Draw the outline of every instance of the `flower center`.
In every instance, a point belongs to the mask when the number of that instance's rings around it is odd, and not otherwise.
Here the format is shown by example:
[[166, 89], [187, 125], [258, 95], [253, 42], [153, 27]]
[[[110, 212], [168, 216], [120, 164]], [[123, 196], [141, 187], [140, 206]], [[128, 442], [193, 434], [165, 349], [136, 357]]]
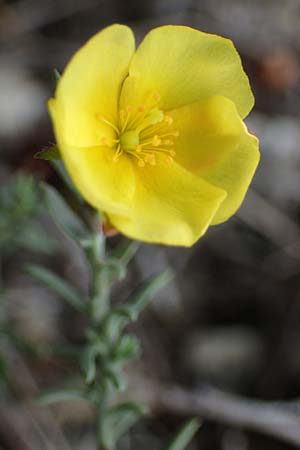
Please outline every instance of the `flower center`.
[[143, 167], [147, 164], [154, 166], [158, 160], [162, 160], [167, 163], [171, 163], [175, 155], [173, 137], [178, 137], [180, 133], [172, 128], [173, 119], [162, 111], [157, 105], [160, 99], [159, 95], [155, 94], [143, 104], [135, 108], [128, 104], [125, 110], [120, 110], [118, 124], [114, 124], [110, 122], [103, 116], [97, 116], [101, 121], [112, 127], [116, 134], [116, 139], [109, 139], [105, 137], [101, 139], [101, 145], [115, 149], [113, 161], [117, 162], [123, 153], [132, 156], [136, 159], [139, 166]]
[[126, 149], [131, 149], [136, 147], [140, 142], [139, 137], [139, 133], [135, 130], [129, 130], [127, 131], [126, 131], [120, 135], [119, 140], [121, 146], [126, 152]]

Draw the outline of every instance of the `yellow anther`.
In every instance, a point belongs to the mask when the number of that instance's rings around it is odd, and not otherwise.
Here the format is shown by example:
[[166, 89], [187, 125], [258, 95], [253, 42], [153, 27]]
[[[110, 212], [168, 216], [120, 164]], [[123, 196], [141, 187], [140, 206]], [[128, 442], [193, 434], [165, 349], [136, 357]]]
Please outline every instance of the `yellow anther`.
[[174, 145], [174, 142], [172, 140], [166, 139], [167, 140], [163, 140], [163, 144], [166, 145]]
[[102, 137], [101, 142], [102, 145], [105, 146], [111, 147], [111, 143], [107, 137]]
[[[143, 122], [147, 125], [155, 125], [162, 122], [164, 119], [164, 114], [160, 109], [156, 108], [154, 108], [148, 113], [146, 118]], [[147, 122], [148, 120], [148, 124]]]
[[137, 145], [136, 147], [136, 151], [139, 153], [143, 152], [142, 151], [142, 146], [141, 145]]
[[158, 93], [154, 93], [153, 97], [156, 102], [159, 102], [161, 98], [160, 94]]
[[173, 122], [174, 121], [172, 117], [167, 115], [165, 117], [165, 122], [169, 125], [171, 125]]
[[179, 131], [175, 131], [171, 134], [175, 137], [178, 137], [180, 135]]
[[154, 154], [150, 153], [145, 156], [145, 161], [148, 163], [152, 164], [153, 161], [155, 161], [155, 157]]
[[170, 153], [171, 156], [174, 157], [176, 156], [176, 152], [173, 150], [171, 150]]
[[140, 167], [144, 167], [145, 165], [145, 164], [144, 160], [140, 159], [138, 162], [138, 166]]
[[169, 165], [173, 163], [173, 158], [170, 156], [168, 156], [165, 158], [165, 162]]
[[126, 111], [129, 113], [133, 111], [133, 107], [130, 105], [129, 104], [126, 108]]
[[161, 143], [162, 142], [158, 135], [155, 135], [152, 140], [152, 145], [155, 146], [159, 146]]
[[138, 112], [139, 112], [143, 113], [146, 109], [146, 106], [142, 104], [138, 106]]

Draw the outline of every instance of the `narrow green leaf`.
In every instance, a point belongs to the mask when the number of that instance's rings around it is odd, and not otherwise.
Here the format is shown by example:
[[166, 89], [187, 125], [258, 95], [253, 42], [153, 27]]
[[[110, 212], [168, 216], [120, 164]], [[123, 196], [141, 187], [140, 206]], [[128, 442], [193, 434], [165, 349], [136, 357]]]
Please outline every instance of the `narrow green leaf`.
[[15, 240], [18, 246], [39, 254], [50, 255], [54, 253], [57, 248], [58, 243], [54, 239], [47, 235], [45, 230], [39, 222], [33, 222], [23, 226], [22, 230], [15, 236]]
[[113, 309], [108, 316], [106, 320], [105, 327], [107, 335], [113, 340], [117, 339], [126, 325], [132, 321], [137, 320], [139, 314], [148, 304], [158, 291], [167, 285], [173, 278], [173, 273], [169, 268], [160, 274], [153, 276], [140, 286], [128, 302]]
[[113, 351], [113, 357], [114, 361], [118, 361], [129, 360], [137, 357], [140, 353], [141, 348], [140, 347], [140, 343], [138, 339], [134, 336], [130, 335], [123, 335], [117, 343]]
[[123, 307], [115, 308], [111, 311], [110, 311], [109, 315], [106, 320], [105, 325], [105, 332], [111, 341], [115, 341], [120, 335], [125, 326], [131, 321], [131, 314], [127, 310], [125, 304]]
[[104, 442], [105, 448], [114, 449], [118, 440], [123, 434], [127, 432], [130, 427], [143, 415], [145, 414], [145, 409], [133, 403], [125, 403], [116, 406], [110, 410], [105, 418], [103, 426], [104, 436]]
[[87, 384], [91, 383], [95, 380], [97, 367], [96, 365], [96, 361], [97, 353], [94, 348], [91, 345], [87, 350], [82, 361], [83, 371], [84, 369], [85, 375], [85, 380]]
[[95, 380], [97, 367], [97, 362], [96, 360], [98, 356], [105, 357], [108, 351], [107, 343], [102, 340], [98, 338], [98, 339], [88, 345], [85, 351], [82, 356], [81, 361], [81, 365], [83, 370], [85, 374], [85, 379], [87, 384], [91, 383]]
[[70, 284], [48, 269], [37, 265], [29, 264], [25, 266], [25, 271], [39, 281], [43, 283], [50, 288], [55, 292], [62, 298], [68, 302], [73, 307], [80, 311], [85, 311], [85, 306], [82, 301], [80, 295]]
[[87, 237], [89, 233], [85, 225], [77, 215], [76, 215], [56, 189], [51, 186], [47, 185], [46, 183], [42, 183], [41, 186], [44, 194], [46, 206], [50, 213], [53, 219], [62, 230], [70, 237], [77, 242], [83, 240]]
[[36, 399], [36, 403], [40, 405], [45, 406], [59, 402], [71, 401], [86, 400], [87, 400], [86, 396], [84, 392], [78, 389], [64, 389], [62, 390], [53, 390], [46, 392], [42, 394]]
[[169, 268], [163, 272], [148, 279], [137, 291], [125, 307], [127, 307], [130, 314], [132, 320], [136, 320], [139, 314], [148, 304], [153, 297], [164, 287], [172, 280], [174, 276], [173, 272]]
[[125, 278], [126, 276], [126, 267], [121, 261], [121, 260], [114, 258], [110, 257], [112, 258], [107, 258], [106, 263], [106, 269], [108, 272], [109, 277], [112, 281], [115, 279], [121, 280]]
[[120, 263], [126, 266], [127, 266], [136, 253], [140, 246], [140, 242], [128, 240], [126, 238], [126, 241], [121, 243], [114, 252], [113, 254], [114, 258], [119, 260]]
[[176, 436], [168, 447], [167, 450], [184, 450], [189, 444], [198, 430], [201, 424], [200, 423], [198, 419], [194, 418], [189, 420], [188, 421], [188, 422], [181, 428]]
[[126, 390], [128, 383], [126, 375], [122, 372], [120, 363], [113, 363], [115, 364], [111, 364], [105, 368], [105, 376], [107, 379], [115, 389], [119, 392], [123, 392]]
[[34, 156], [34, 158], [46, 160], [52, 161], [50, 160], [60, 160], [61, 158], [59, 150], [57, 146], [55, 145], [51, 145], [53, 146], [44, 147], [41, 151], [37, 152]]

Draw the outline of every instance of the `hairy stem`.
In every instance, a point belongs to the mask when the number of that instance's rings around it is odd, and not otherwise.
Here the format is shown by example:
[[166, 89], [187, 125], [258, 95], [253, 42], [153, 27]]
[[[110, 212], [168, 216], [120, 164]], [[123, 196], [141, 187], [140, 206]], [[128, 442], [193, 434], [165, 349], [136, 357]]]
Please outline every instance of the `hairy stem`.
[[[110, 286], [109, 273], [106, 266], [106, 239], [103, 233], [98, 232], [92, 237], [90, 248], [88, 249], [87, 256], [89, 260], [91, 269], [91, 288], [89, 313], [91, 322], [91, 331], [95, 330], [98, 335], [103, 335], [105, 330], [103, 330], [105, 316], [109, 313], [111, 307], [110, 302]], [[107, 352], [107, 356], [103, 356], [97, 360], [97, 372], [100, 377], [100, 382], [97, 388], [97, 398], [96, 402], [97, 414], [96, 424], [97, 430], [97, 439], [99, 450], [110, 450], [105, 447], [104, 442], [104, 423], [109, 407], [109, 387], [106, 375], [106, 368], [109, 363], [109, 352]], [[109, 342], [105, 339], [107, 347], [109, 346]]]
[[89, 257], [92, 273], [92, 282], [91, 303], [90, 305], [91, 309], [90, 313], [91, 317], [94, 322], [100, 322], [101, 320], [110, 309], [110, 288], [107, 268], [105, 267], [106, 247], [106, 237], [101, 233], [97, 233], [93, 238]]

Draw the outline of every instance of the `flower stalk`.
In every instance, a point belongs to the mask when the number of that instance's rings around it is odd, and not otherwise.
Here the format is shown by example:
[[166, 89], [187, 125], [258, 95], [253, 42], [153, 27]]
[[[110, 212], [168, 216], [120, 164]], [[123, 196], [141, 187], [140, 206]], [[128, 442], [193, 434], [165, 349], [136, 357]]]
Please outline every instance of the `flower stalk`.
[[91, 274], [92, 280], [90, 304], [90, 312], [92, 320], [96, 323], [100, 322], [101, 320], [110, 309], [110, 297], [109, 272], [105, 264], [106, 250], [106, 238], [102, 232], [100, 231], [92, 237], [90, 250], [87, 254], [92, 273]]
[[[96, 437], [99, 450], [112, 450], [112, 448], [108, 448], [105, 439], [105, 423], [109, 411], [110, 401], [110, 390], [109, 373], [108, 369], [112, 363], [111, 358], [111, 351], [112, 343], [106, 332], [106, 322], [110, 315], [112, 307], [110, 300], [110, 296], [111, 288], [109, 268], [106, 259], [106, 237], [101, 231], [94, 234], [91, 238], [86, 248], [86, 256], [90, 266], [91, 272], [91, 289], [88, 310], [90, 321], [90, 327], [87, 333], [87, 347], [89, 352], [90, 341], [100, 341], [102, 345], [102, 352], [98, 354], [94, 362], [95, 366], [94, 371], [95, 377], [94, 384], [95, 394], [94, 398], [96, 410]], [[89, 383], [89, 374], [86, 372], [86, 379]], [[97, 375], [101, 379], [96, 384]]]

